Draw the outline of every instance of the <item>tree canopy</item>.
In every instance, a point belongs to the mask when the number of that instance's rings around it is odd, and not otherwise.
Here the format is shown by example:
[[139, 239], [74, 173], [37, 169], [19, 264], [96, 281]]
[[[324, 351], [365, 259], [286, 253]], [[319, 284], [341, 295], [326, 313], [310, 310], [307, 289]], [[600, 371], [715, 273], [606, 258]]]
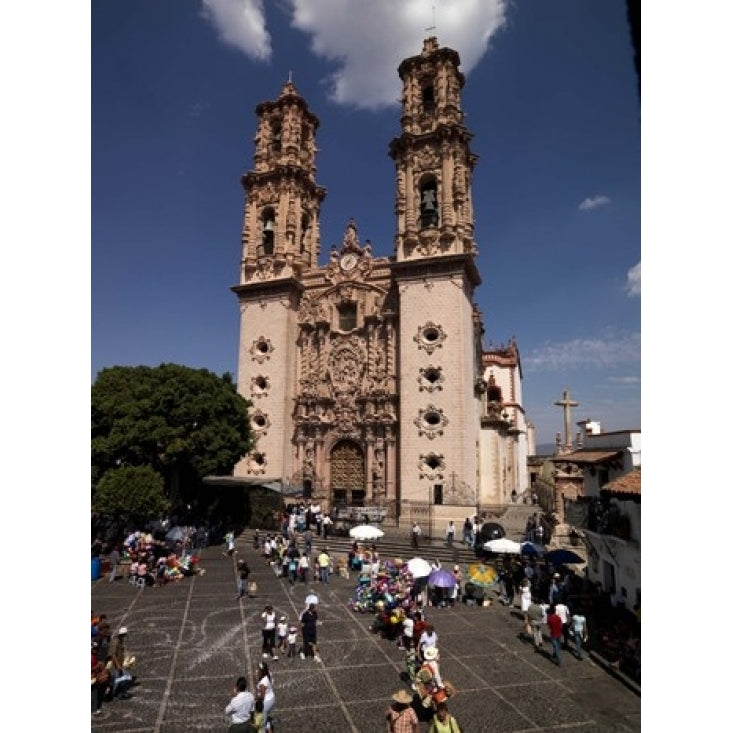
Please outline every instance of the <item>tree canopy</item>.
[[165, 478], [169, 494], [177, 492], [179, 478], [194, 480], [207, 475], [229, 475], [241, 457], [251, 450], [253, 444], [247, 409], [251, 404], [238, 394], [230, 375], [219, 376], [205, 369], [196, 369], [174, 364], [163, 364], [157, 367], [140, 366], [132, 367], [116, 366], [101, 370], [92, 386], [91, 412], [92, 434], [92, 482], [96, 486], [107, 471], [124, 466], [150, 466]]
[[120, 468], [108, 470], [100, 480], [94, 495], [93, 505], [94, 509], [106, 515], [125, 520], [133, 520], [143, 523], [163, 516], [170, 506], [164, 492], [164, 481], [162, 476], [150, 466], [125, 466]]

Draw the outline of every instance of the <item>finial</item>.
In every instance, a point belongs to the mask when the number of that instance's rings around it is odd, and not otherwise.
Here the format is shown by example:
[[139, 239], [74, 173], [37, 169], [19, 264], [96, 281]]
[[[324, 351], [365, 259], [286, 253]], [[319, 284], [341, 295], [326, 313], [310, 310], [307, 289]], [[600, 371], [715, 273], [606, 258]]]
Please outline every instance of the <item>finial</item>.
[[292, 70], [289, 70], [288, 73], [288, 83], [292, 83]]

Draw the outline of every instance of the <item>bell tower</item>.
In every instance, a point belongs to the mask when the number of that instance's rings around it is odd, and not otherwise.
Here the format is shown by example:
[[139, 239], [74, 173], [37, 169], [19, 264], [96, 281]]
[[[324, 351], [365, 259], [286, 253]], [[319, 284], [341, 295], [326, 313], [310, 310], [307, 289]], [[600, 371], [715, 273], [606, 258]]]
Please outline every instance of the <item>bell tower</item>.
[[237, 464], [235, 475], [269, 480], [293, 475], [291, 442], [294, 428], [292, 412], [296, 386], [296, 347], [293, 336], [297, 329], [297, 317], [306, 273], [317, 270], [320, 245], [320, 206], [327, 192], [315, 182], [315, 134], [319, 121], [288, 79], [276, 100], [259, 103], [255, 110], [259, 120], [255, 137], [254, 167], [242, 177], [245, 199], [239, 284], [231, 288], [237, 295], [240, 311], [238, 371], [238, 392], [252, 402], [251, 425], [257, 439], [255, 449]]
[[471, 198], [472, 172], [478, 157], [468, 148], [472, 135], [464, 126], [460, 92], [466, 79], [459, 69], [460, 59], [456, 50], [440, 48], [435, 37], [425, 39], [421, 55], [404, 59], [397, 70], [403, 83], [401, 125], [403, 134], [391, 142], [389, 152], [396, 164], [397, 186], [395, 209], [397, 216], [396, 255], [398, 261], [419, 257], [477, 253], [473, 236], [473, 210]]
[[327, 192], [315, 183], [315, 134], [319, 121], [289, 79], [284, 86], [277, 99], [260, 103], [256, 108], [259, 122], [255, 139], [254, 168], [241, 178], [246, 197], [242, 238], [242, 257], [240, 283], [286, 277], [299, 278], [303, 271], [316, 267], [320, 246], [320, 206]]
[[[392, 273], [399, 291], [400, 496], [402, 501], [438, 504], [476, 504], [478, 477], [479, 424], [474, 389], [481, 351], [480, 329], [476, 329], [473, 291], [481, 281], [474, 262], [476, 253], [471, 196], [472, 173], [477, 157], [470, 150], [471, 133], [464, 127], [460, 93], [464, 80], [457, 51], [439, 46], [435, 37], [425, 39], [421, 54], [405, 59], [397, 69], [403, 84], [401, 135], [390, 143], [389, 153], [396, 165], [396, 203], [397, 225]], [[450, 485], [442, 481], [450, 475]]]

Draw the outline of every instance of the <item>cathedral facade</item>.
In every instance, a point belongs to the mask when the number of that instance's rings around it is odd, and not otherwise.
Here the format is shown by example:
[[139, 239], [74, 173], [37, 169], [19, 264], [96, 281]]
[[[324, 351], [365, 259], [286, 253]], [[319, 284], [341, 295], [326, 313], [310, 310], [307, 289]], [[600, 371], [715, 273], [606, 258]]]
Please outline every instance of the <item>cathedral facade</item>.
[[392, 257], [374, 257], [369, 241], [361, 242], [355, 221], [348, 221], [340, 249], [333, 247], [327, 264], [319, 266], [321, 206], [327, 191], [315, 181], [317, 118], [289, 80], [275, 100], [258, 104], [253, 168], [242, 177], [245, 199], [240, 282], [234, 288], [240, 308], [238, 391], [252, 403], [250, 418], [257, 445], [235, 468], [235, 476], [302, 487], [304, 495], [328, 510], [340, 505], [380, 507], [394, 523], [452, 518], [458, 523], [488, 507], [504, 504], [527, 489], [528, 428], [522, 404], [520, 356], [516, 342], [487, 350], [482, 347], [483, 322], [472, 296], [481, 279], [474, 261], [478, 251], [473, 225], [472, 180], [475, 163], [460, 101], [464, 80], [458, 53], [428, 38], [420, 55], [405, 59], [397, 69], [403, 85], [400, 136], [391, 141], [388, 151], [395, 164], [395, 249]]

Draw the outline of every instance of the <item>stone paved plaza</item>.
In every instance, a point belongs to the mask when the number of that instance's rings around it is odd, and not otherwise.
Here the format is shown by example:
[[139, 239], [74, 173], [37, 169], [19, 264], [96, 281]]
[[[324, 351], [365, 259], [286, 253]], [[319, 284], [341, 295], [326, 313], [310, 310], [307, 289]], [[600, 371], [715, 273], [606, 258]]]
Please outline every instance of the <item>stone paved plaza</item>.
[[[263, 559], [240, 537], [237, 556], [246, 559], [259, 586], [257, 599], [235, 600], [235, 560], [223, 557], [219, 546], [205, 549], [199, 564], [207, 573], [159, 588], [137, 589], [121, 579], [110, 585], [105, 577], [92, 583], [91, 607], [95, 613], [106, 613], [115, 632], [122, 624], [128, 627], [128, 651], [136, 655], [139, 686], [132, 689], [133, 699], [104, 704], [102, 714], [91, 718], [92, 731], [141, 732], [227, 731], [229, 719], [224, 714], [236, 676], [245, 673], [252, 689], [254, 672], [261, 657], [260, 613], [268, 602], [292, 624], [302, 610], [309, 588], [319, 594], [319, 642], [323, 663], [297, 658], [270, 661], [276, 698], [273, 714], [276, 733], [297, 733], [314, 731], [374, 733], [385, 731], [384, 714], [393, 693], [408, 686], [399, 676], [404, 672], [404, 655], [395, 644], [370, 633], [371, 614], [356, 614], [346, 607], [356, 581], [333, 576], [329, 585], [294, 585], [277, 577]], [[454, 608], [428, 608], [426, 615], [438, 631], [442, 675], [460, 690], [448, 705], [466, 732], [573, 731], [585, 733], [607, 731], [638, 731], [641, 727], [641, 698], [587, 657], [582, 663], [565, 651], [560, 668], [522, 639], [519, 612], [496, 604], [487, 608], [458, 605]], [[427, 731], [428, 722], [421, 722], [420, 731]]]

